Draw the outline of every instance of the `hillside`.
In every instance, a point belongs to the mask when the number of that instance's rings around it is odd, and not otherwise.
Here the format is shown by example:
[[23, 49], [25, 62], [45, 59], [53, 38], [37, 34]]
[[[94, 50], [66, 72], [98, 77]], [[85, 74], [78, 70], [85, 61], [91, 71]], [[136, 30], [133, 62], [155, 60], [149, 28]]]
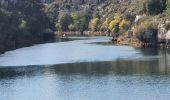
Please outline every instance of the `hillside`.
[[[75, 2], [74, 0], [70, 1], [66, 0], [65, 2], [52, 2], [51, 4], [47, 5], [46, 13], [52, 12], [54, 13], [54, 8], [56, 11], [55, 13], [56, 15], [54, 20], [56, 25], [56, 29], [58, 30], [59, 34], [65, 32], [80, 32], [80, 34], [89, 34], [85, 31], [91, 31], [90, 34], [95, 34], [96, 33], [98, 34], [109, 35], [113, 36], [118, 43], [129, 44], [128, 41], [138, 41], [139, 42], [133, 44], [133, 45], [138, 46], [142, 46], [146, 44], [155, 46], [164, 44], [169, 45], [169, 33], [169, 28], [170, 24], [168, 20], [169, 20], [169, 16], [170, 2], [169, 0], [104, 0], [106, 1], [98, 0], [94, 2], [90, 0], [86, 0], [79, 2]], [[57, 5], [58, 9], [57, 11], [55, 6], [52, 5]], [[131, 40], [131, 38], [135, 38], [133, 39]], [[118, 38], [121, 37], [120, 39]], [[124, 37], [123, 39], [121, 38]]]

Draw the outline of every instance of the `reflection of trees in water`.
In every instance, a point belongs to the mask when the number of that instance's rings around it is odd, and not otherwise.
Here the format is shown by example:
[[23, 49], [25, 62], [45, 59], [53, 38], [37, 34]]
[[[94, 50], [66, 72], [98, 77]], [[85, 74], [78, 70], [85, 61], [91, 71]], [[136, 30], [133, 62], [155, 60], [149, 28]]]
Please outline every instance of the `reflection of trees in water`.
[[[144, 48], [142, 49], [135, 49], [139, 51], [140, 51], [141, 55], [142, 53], [145, 57], [154, 56], [158, 56], [160, 57], [153, 60], [154, 59], [147, 59], [150, 61], [145, 61], [143, 64], [146, 66], [142, 68], [148, 67], [146, 68], [150, 68], [151, 72], [155, 72], [161, 74], [170, 74], [170, 49], [166, 49], [152, 48]], [[138, 63], [136, 63], [136, 66], [142, 66], [142, 64], [143, 63], [139, 64], [141, 61]], [[147, 64], [148, 63], [150, 64]]]
[[160, 54], [159, 63], [159, 69], [160, 73], [167, 74], [169, 74], [170, 72], [170, 50], [168, 49], [162, 49], [164, 50], [159, 50], [159, 56]]
[[34, 67], [26, 67], [14, 68], [10, 67], [12, 68], [0, 68], [0, 79], [7, 78], [13, 78], [21, 76], [27, 76], [27, 77], [35, 75], [35, 73], [39, 73], [40, 72], [38, 68], [37, 70], [37, 67], [32, 68]]
[[[155, 60], [119, 60], [111, 62], [104, 62], [86, 63], [73, 64], [57, 65], [52, 71], [56, 72], [54, 73], [67, 74], [99, 74], [137, 74], [148, 75], [165, 74], [169, 74], [170, 72], [170, 71], [165, 70], [161, 71], [160, 68], [162, 68], [159, 64], [158, 60], [157, 59]], [[168, 66], [167, 67], [168, 69]]]
[[[131, 60], [124, 60], [120, 59], [115, 61], [109, 62], [96, 62], [82, 63], [64, 64], [49, 66], [34, 66], [15, 68], [0, 68], [0, 79], [4, 78], [8, 78], [21, 76], [25, 76], [27, 77], [37, 75], [42, 75], [40, 76], [47, 75], [55, 74], [68, 75], [72, 74], [89, 75], [101, 74], [103, 75], [114, 74], [133, 75], [131, 74], [150, 75], [159, 75], [161, 74], [166, 75], [170, 74], [170, 50], [154, 50], [156, 51], [152, 54], [151, 55], [160, 56], [160, 58], [153, 59], [139, 60], [141, 59]], [[145, 51], [143, 51], [145, 55], [146, 54], [147, 54], [149, 58], [149, 53], [145, 53]]]
[[76, 73], [83, 74], [91, 74], [98, 73], [105, 74], [111, 72], [112, 64], [109, 62], [95, 62], [93, 63], [82, 63], [68, 64], [60, 65], [56, 65], [56, 67], [54, 67], [54, 71], [57, 73], [66, 74], [72, 74]]
[[133, 61], [123, 60], [125, 61], [119, 61], [111, 63], [113, 64], [111, 65], [116, 67], [113, 67], [113, 72], [117, 73], [118, 74], [143, 74], [147, 75], [156, 74], [158, 73], [158, 62], [154, 60], [152, 61], [146, 61], [142, 60], [144, 61], [139, 60]]
[[159, 53], [159, 49], [155, 47], [151, 48], [135, 48], [137, 51], [141, 52], [142, 55], [147, 56], [155, 56], [156, 54], [156, 57]]

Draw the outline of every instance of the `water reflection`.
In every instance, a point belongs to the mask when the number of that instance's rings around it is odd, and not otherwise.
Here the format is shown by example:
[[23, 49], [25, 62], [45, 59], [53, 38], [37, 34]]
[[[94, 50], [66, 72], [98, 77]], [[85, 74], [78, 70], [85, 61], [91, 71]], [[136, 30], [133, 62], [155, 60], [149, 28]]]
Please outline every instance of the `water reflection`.
[[137, 60], [126, 60], [120, 59], [115, 61], [101, 62], [97, 62], [79, 63], [61, 64], [54, 65], [48, 66], [30, 66], [24, 67], [26, 66], [20, 67], [18, 67], [0, 68], [0, 78], [7, 78], [21, 76], [32, 76], [41, 75], [46, 74], [44, 75], [57, 74], [65, 75], [74, 74], [89, 74], [87, 75], [94, 74], [92, 75], [97, 74], [108, 75], [108, 74], [119, 75], [132, 75], [136, 74], [143, 75], [170, 75], [170, 56], [169, 51], [163, 51], [161, 50], [157, 52], [160, 56], [159, 58], [155, 59], [145, 60], [141, 59]]
[[[134, 60], [136, 61], [124, 60], [120, 60], [109, 62], [101, 62], [85, 63], [65, 64], [50, 66], [33, 66], [13, 68], [14, 67], [8, 68], [0, 68], [0, 100], [32, 100], [105, 100], [106, 97], [109, 100], [166, 100], [170, 100], [170, 76], [169, 78], [170, 72], [170, 66], [163, 62], [161, 58], [156, 60], [152, 60], [148, 61], [142, 60], [143, 61]], [[163, 66], [159, 63], [166, 64]]]

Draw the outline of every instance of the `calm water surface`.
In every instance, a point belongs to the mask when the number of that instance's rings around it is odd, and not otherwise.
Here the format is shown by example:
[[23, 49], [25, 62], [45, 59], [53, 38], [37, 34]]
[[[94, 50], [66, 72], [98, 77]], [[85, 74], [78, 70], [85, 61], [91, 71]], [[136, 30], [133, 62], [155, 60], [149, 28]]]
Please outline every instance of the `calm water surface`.
[[66, 42], [52, 43], [37, 45], [8, 52], [4, 54], [0, 55], [0, 100], [170, 100], [170, 50], [161, 50], [156, 48], [142, 49], [137, 49], [130, 47], [126, 46], [108, 45], [98, 45], [94, 43], [99, 42], [106, 42], [110, 40], [110, 38], [104, 37], [95, 37], [93, 38], [87, 38], [82, 40], [78, 40]]

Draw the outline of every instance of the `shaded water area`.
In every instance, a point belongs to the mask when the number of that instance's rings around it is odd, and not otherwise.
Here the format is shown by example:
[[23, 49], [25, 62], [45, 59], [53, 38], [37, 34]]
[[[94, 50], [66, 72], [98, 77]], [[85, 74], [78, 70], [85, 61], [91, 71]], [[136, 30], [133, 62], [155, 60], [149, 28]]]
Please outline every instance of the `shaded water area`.
[[66, 42], [52, 43], [37, 45], [8, 52], [0, 56], [0, 100], [170, 100], [170, 50], [161, 50], [157, 48], [140, 49], [136, 49], [131, 47], [126, 46], [110, 45], [106, 45], [94, 44], [97, 42], [107, 42], [111, 39], [107, 37], [94, 37], [81, 40], [69, 41]]

